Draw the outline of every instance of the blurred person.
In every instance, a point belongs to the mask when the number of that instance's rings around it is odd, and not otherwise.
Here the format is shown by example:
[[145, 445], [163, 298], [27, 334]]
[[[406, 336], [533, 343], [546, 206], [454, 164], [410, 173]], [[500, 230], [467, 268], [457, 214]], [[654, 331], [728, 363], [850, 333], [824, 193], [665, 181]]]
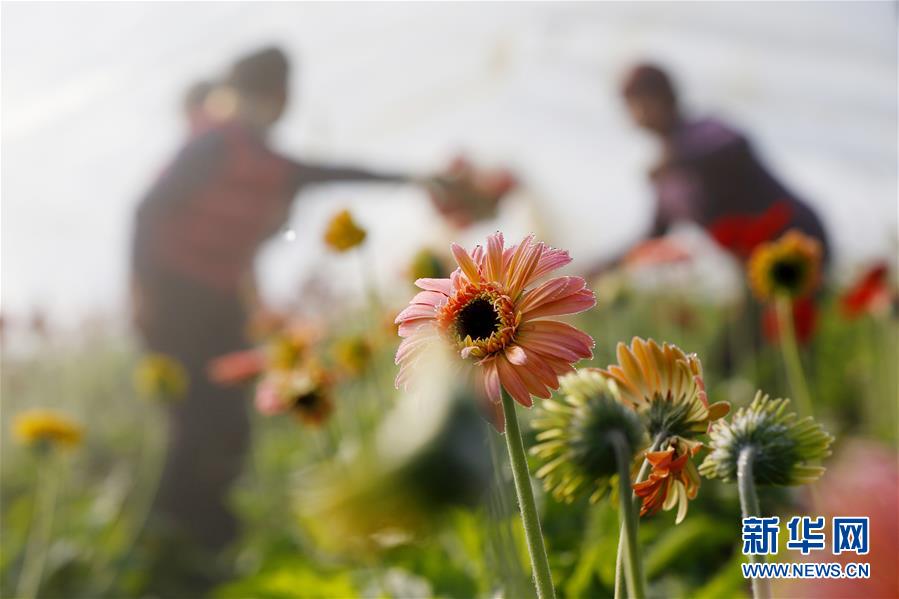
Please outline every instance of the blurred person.
[[183, 110], [191, 133], [198, 133], [203, 131], [207, 126], [212, 124], [212, 120], [206, 107], [207, 102], [211, 94], [216, 88], [215, 84], [209, 81], [201, 80], [190, 85], [185, 93], [183, 101]]
[[187, 399], [170, 407], [168, 454], [154, 513], [203, 548], [217, 552], [236, 535], [236, 521], [225, 505], [227, 490], [239, 473], [248, 444], [249, 426], [244, 390], [214, 386], [204, 373], [211, 359], [249, 346], [245, 334], [249, 321], [247, 300], [253, 289], [253, 263], [260, 246], [286, 223], [293, 196], [313, 185], [344, 182], [405, 184], [421, 182], [408, 175], [312, 164], [280, 154], [269, 146], [267, 136], [288, 105], [289, 60], [279, 48], [267, 47], [240, 58], [231, 67], [223, 88], [207, 92], [203, 110], [209, 110], [206, 126], [187, 140], [172, 162], [144, 196], [137, 210], [132, 262], [136, 324], [147, 350], [168, 355], [183, 363], [190, 379]]
[[661, 143], [661, 157], [649, 174], [656, 195], [654, 216], [647, 237], [656, 238], [664, 236], [677, 221], [691, 221], [701, 226], [730, 251], [739, 255], [739, 244], [726, 243], [718, 232], [736, 227], [750, 236], [764, 230], [765, 242], [794, 227], [821, 242], [826, 262], [830, 253], [828, 239], [821, 220], [814, 210], [776, 177], [760, 159], [747, 136], [726, 122], [710, 117], [693, 118], [684, 113], [673, 82], [664, 69], [652, 64], [640, 64], [630, 69], [624, 79], [621, 91], [632, 119], [641, 128], [656, 136]]

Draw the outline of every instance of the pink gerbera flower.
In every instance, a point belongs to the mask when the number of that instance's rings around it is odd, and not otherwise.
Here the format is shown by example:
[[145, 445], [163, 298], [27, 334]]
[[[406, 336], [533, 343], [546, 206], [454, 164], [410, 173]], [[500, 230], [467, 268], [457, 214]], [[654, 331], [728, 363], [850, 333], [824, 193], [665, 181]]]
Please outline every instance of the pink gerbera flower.
[[549, 248], [528, 236], [520, 244], [505, 248], [502, 234], [498, 232], [488, 237], [486, 250], [479, 245], [470, 253], [453, 243], [452, 252], [459, 266], [448, 279], [418, 279], [415, 284], [422, 289], [396, 319], [400, 336], [404, 338], [396, 354], [396, 363], [401, 367], [395, 384], [405, 387], [415, 361], [430, 342], [441, 337], [449, 342], [463, 359], [470, 359], [478, 367], [476, 371], [488, 398], [498, 404], [501, 400], [501, 386], [521, 405], [531, 406], [531, 396], [550, 398], [552, 389], [558, 388], [558, 376], [572, 369], [572, 364], [581, 359], [592, 357], [593, 339], [570, 325], [546, 317], [578, 313], [595, 306], [594, 293], [587, 289], [583, 278], [570, 276], [553, 278], [531, 289], [525, 289], [552, 271], [569, 263], [571, 259], [566, 251]]

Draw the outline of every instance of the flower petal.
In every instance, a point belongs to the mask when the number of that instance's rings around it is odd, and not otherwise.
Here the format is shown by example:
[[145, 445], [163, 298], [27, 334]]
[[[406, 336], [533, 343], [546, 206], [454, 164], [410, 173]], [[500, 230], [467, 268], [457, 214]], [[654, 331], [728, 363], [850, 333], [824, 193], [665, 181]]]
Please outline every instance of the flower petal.
[[459, 245], [454, 242], [451, 247], [452, 252], [463, 273], [470, 282], [477, 282], [481, 280], [481, 276], [477, 265], [467, 251]]
[[502, 387], [519, 403], [526, 407], [530, 407], [533, 403], [531, 399], [529, 390], [515, 368], [504, 356], [500, 355], [495, 361]]
[[452, 294], [452, 285], [450, 279], [438, 278], [420, 278], [415, 281], [415, 285], [421, 289], [428, 291], [435, 291], [444, 294], [448, 296]]

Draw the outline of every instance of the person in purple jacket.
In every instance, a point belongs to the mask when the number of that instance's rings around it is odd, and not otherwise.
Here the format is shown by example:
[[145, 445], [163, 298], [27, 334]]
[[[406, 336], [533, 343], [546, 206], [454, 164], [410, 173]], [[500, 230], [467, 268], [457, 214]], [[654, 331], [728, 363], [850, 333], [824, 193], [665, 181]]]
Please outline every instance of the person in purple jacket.
[[638, 126], [658, 137], [662, 146], [662, 156], [650, 174], [656, 197], [655, 213], [648, 235], [651, 239], [664, 235], [676, 221], [692, 221], [705, 229], [728, 250], [739, 253], [718, 234], [724, 224], [765, 222], [771, 237], [775, 238], [788, 229], [796, 228], [821, 242], [825, 260], [830, 258], [830, 247], [824, 226], [815, 211], [774, 175], [761, 160], [746, 135], [729, 124], [713, 118], [690, 118], [683, 112], [672, 80], [662, 68], [652, 64], [640, 64], [629, 70], [623, 82], [622, 93], [631, 117]]

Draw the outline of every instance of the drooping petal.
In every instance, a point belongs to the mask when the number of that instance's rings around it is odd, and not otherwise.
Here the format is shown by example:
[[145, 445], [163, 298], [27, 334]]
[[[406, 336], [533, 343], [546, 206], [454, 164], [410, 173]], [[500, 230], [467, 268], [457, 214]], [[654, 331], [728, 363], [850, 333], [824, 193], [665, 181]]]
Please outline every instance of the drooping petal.
[[500, 384], [500, 380], [495, 358], [482, 361], [483, 376], [485, 391], [489, 400], [495, 403], [502, 403]]
[[526, 407], [530, 407], [533, 403], [531, 399], [529, 390], [517, 372], [516, 369], [504, 356], [501, 355], [495, 360], [501, 385], [512, 397], [517, 402]]

